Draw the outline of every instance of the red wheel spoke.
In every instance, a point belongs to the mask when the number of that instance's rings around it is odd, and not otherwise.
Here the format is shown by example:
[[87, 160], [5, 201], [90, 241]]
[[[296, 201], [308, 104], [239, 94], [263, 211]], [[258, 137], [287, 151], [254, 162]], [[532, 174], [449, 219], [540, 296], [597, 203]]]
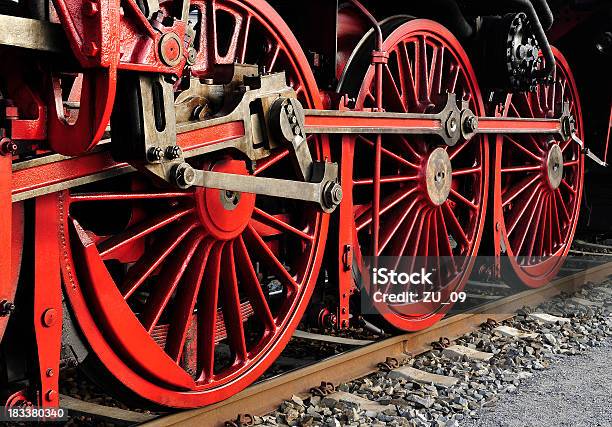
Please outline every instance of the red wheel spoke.
[[[401, 157], [394, 153], [383, 147], [381, 149], [381, 153], [386, 156], [390, 159], [394, 160], [398, 163], [413, 169], [418, 169], [418, 166]], [[375, 147], [375, 143], [366, 138], [361, 135], [359, 135], [357, 139], [362, 141], [374, 149]]]
[[531, 194], [526, 202], [519, 205], [517, 204], [518, 210], [513, 211], [516, 212], [509, 222], [510, 226], [507, 229], [507, 233], [509, 237], [514, 230], [518, 223], [525, 213], [527, 209], [530, 205], [534, 197], [539, 193], [538, 188], [541, 186], [537, 186]]
[[236, 358], [235, 363], [243, 363], [247, 358], [247, 351], [244, 327], [241, 308], [241, 303], [240, 299], [235, 265], [234, 248], [232, 244], [225, 244], [222, 256], [222, 278], [223, 284], [220, 288], [220, 296], [222, 303], [223, 316], [230, 344]]
[[557, 205], [556, 196], [555, 198], [556, 192], [553, 192], [551, 198], [551, 216], [555, 227], [554, 230], [556, 234], [557, 242], [560, 245], [563, 241], [561, 227], [559, 216], [559, 209]]
[[201, 243], [196, 251], [191, 264], [192, 266], [187, 272], [185, 276], [183, 285], [179, 286], [171, 315], [165, 348], [166, 353], [178, 363], [181, 357], [187, 335], [187, 331], [193, 315], [206, 266], [209, 255], [214, 244], [214, 240], [208, 240]]
[[502, 167], [501, 172], [504, 173], [522, 173], [529, 172], [542, 171], [542, 166], [540, 165], [528, 165], [524, 166], [520, 166]]
[[215, 354], [218, 298], [220, 282], [221, 268], [221, 255], [223, 247], [226, 243], [222, 242], [215, 245], [210, 253], [205, 270], [203, 281], [203, 287], [198, 302], [198, 325], [197, 329], [198, 333], [198, 357], [199, 369], [201, 372], [200, 379], [209, 382], [213, 380]]
[[144, 256], [139, 259], [128, 271], [121, 285], [121, 292], [125, 299], [129, 298], [161, 264], [172, 251], [174, 251], [183, 240], [196, 226], [195, 220], [181, 224], [179, 224], [166, 236], [165, 236], [150, 249], [145, 252]]
[[250, 245], [256, 253], [260, 256], [262, 261], [269, 267], [273, 269], [279, 277], [277, 278], [288, 287], [290, 291], [297, 291], [299, 285], [289, 273], [254, 228], [250, 225], [248, 225], [245, 231], [245, 236], [248, 240]]
[[459, 75], [461, 70], [458, 66], [453, 64], [451, 67], [451, 73], [449, 81], [450, 82], [449, 91], [449, 92], [454, 93], [455, 93], [457, 86]]
[[[380, 179], [381, 184], [390, 183], [399, 183], [413, 181], [418, 180], [420, 177], [416, 175], [394, 175], [390, 176], [384, 176]], [[358, 179], [353, 181], [353, 185], [359, 186], [366, 185], [373, 185], [373, 178], [367, 178], [365, 179]]]
[[538, 162], [541, 162], [542, 159], [536, 154], [529, 150], [523, 145], [514, 139], [514, 138], [507, 135], [504, 135], [504, 139], [512, 144], [514, 148], [515, 148], [527, 155], [529, 157], [533, 159]]
[[569, 221], [570, 221], [570, 215], [564, 202], [560, 191], [558, 190], [557, 189], [554, 193], [556, 198], [558, 195], [559, 200], [559, 204], [560, 204], [562, 208], [561, 211], [564, 215], [566, 220]]
[[525, 225], [521, 229], [519, 233], [515, 235], [515, 239], [519, 239], [518, 247], [517, 245], [515, 251], [514, 251], [517, 255], [522, 253], [522, 249], [528, 235], [529, 229], [533, 223], [534, 218], [537, 210], [538, 210], [542, 196], [541, 192], [537, 194], [537, 198], [534, 203], [532, 209], [530, 209], [530, 215], [527, 221], [523, 222]]
[[243, 239], [240, 236], [235, 243], [236, 258], [241, 280], [243, 287], [249, 295], [249, 299], [256, 314], [266, 327], [269, 333], [273, 333], [276, 328], [276, 324], [268, 303], [263, 292], [261, 284], [257, 276], [254, 266]]
[[242, 46], [241, 51], [239, 57], [242, 64], [246, 63], [246, 56], [248, 41], [251, 25], [251, 15], [244, 16], [245, 22], [242, 38], [242, 42], [241, 44]]
[[161, 214], [146, 220], [132, 227], [117, 235], [102, 242], [98, 247], [99, 252], [101, 257], [106, 260], [112, 258], [116, 251], [122, 248], [126, 245], [142, 238], [155, 231], [161, 229], [193, 211], [192, 206], [168, 213]]
[[444, 59], [446, 51], [445, 47], [442, 46], [436, 50], [437, 55], [434, 69], [432, 75], [432, 90], [435, 90], [434, 94], [443, 94], [443, 79]]
[[393, 111], [407, 112], [401, 95], [399, 91], [394, 78], [388, 66], [386, 66], [382, 69], [384, 70], [383, 79], [383, 89], [386, 99]]
[[576, 190], [569, 185], [566, 180], [567, 179], [562, 179], [561, 184], [569, 191], [573, 194], [576, 194]]
[[397, 269], [397, 265], [399, 264], [399, 257], [404, 256], [409, 242], [414, 231], [416, 226], [417, 221], [421, 218], [421, 213], [424, 209], [424, 204], [420, 202], [416, 207], [414, 214], [410, 216], [409, 222], [404, 222], [404, 226], [402, 227], [401, 231], [397, 236], [403, 236], [403, 239], [394, 239], [392, 245], [390, 252], [394, 254], [398, 257], [395, 268]]
[[510, 203], [523, 192], [541, 178], [537, 175], [531, 177], [529, 176], [525, 178], [515, 185], [514, 185], [512, 190], [507, 194], [502, 194], [502, 207], [506, 206]]
[[452, 187], [450, 191], [450, 196], [451, 196], [455, 199], [461, 202], [472, 209], [478, 209], [478, 205], [471, 201], [466, 198], [454, 189]]
[[566, 167], [575, 167], [579, 165], [579, 160], [571, 160], [573, 161], [568, 161], [563, 163], [563, 166]]
[[403, 43], [398, 46], [398, 65], [400, 74], [402, 77], [401, 82], [402, 90], [402, 94], [406, 104], [412, 107], [416, 106], [418, 103], [418, 95], [416, 89], [416, 85], [411, 63], [406, 48], [407, 50], [406, 44]]
[[426, 40], [424, 36], [418, 36], [415, 45], [416, 54], [415, 57], [415, 64], [417, 88], [417, 92], [419, 96], [419, 101], [423, 103], [429, 103], [429, 92], [428, 88], [429, 76], [429, 72], [427, 63]]
[[430, 100], [434, 93], [433, 90], [435, 80], [436, 82], [436, 77], [439, 65], [438, 64], [442, 62], [438, 58], [439, 52], [439, 48], [434, 46], [432, 48], [432, 58], [428, 73], [428, 97]]
[[269, 60], [267, 64], [266, 69], [269, 73], [273, 71], [279, 56], [280, 52], [280, 46], [276, 45], [274, 49], [273, 53]]
[[566, 152], [564, 151], [571, 145], [573, 141], [570, 139], [567, 140], [560, 144], [562, 152]]
[[279, 231], [287, 231], [309, 242], [313, 242], [314, 236], [305, 232], [297, 229], [289, 224], [274, 216], [269, 214], [261, 209], [255, 208], [253, 213], [255, 217], [259, 218], [263, 223], [274, 228]]
[[[381, 216], [400, 203], [412, 194], [414, 194], [419, 188], [414, 187], [408, 190], [404, 189], [400, 189], [384, 199], [381, 203], [379, 215]], [[356, 219], [360, 219], [356, 223], [357, 231], [361, 231], [365, 227], [371, 224], [372, 220], [372, 212], [371, 204], [369, 204], [365, 211], [360, 214], [355, 214]]]
[[394, 218], [393, 220], [388, 222], [383, 229], [381, 234], [381, 238], [382, 242], [380, 246], [378, 255], [380, 256], [391, 240], [396, 234], [401, 225], [402, 225], [416, 204], [419, 199], [414, 199], [411, 203], [405, 210], [403, 214], [398, 218]]
[[174, 257], [170, 261], [161, 272], [157, 287], [152, 290], [151, 296], [147, 299], [144, 311], [142, 315], [142, 323], [146, 330], [150, 333], [152, 332], [168, 303], [172, 295], [176, 289], [188, 266], [192, 257], [203, 238], [199, 233], [192, 233], [181, 247], [179, 253]]
[[446, 148], [450, 159], [452, 162], [464, 149], [464, 148], [470, 144], [471, 140], [470, 141], [459, 143], [453, 147]]
[[407, 150], [415, 159], [419, 160], [423, 158], [422, 154], [418, 152], [414, 146], [414, 144], [407, 140], [405, 136], [397, 134], [391, 134], [387, 136], [387, 137], [397, 141], [401, 144], [401, 146]]
[[480, 175], [482, 174], [482, 170], [481, 166], [476, 166], [474, 167], [466, 168], [453, 170], [452, 172], [452, 176], [454, 177], [466, 175]]
[[[535, 243], [539, 238], [538, 232], [540, 227], [541, 217], [544, 201], [541, 193], [538, 197], [538, 199], [534, 216], [534, 222], [530, 224], [525, 234], [529, 236], [529, 247], [526, 256], [531, 257], [534, 249]], [[515, 251], [515, 255], [518, 256], [522, 254], [520, 248]], [[528, 231], [532, 230], [532, 232]]]
[[283, 159], [289, 154], [289, 150], [286, 148], [282, 148], [272, 154], [268, 157], [262, 160], [257, 163], [257, 167], [253, 174], [255, 176], [259, 175], [267, 169], [277, 163]]
[[453, 273], [457, 272], [457, 267], [454, 256], [452, 247], [451, 247], [448, 228], [445, 221], [443, 211], [443, 207], [437, 210], [438, 219], [440, 226], [440, 232], [442, 235], [441, 242], [446, 252], [446, 256], [449, 257], [454, 270]]
[[470, 242], [458, 219], [453, 211], [447, 202], [442, 205], [443, 214], [445, 215], [445, 220], [448, 227], [451, 232], [451, 235], [456, 239], [458, 244], [463, 244], [464, 246], [468, 246]]

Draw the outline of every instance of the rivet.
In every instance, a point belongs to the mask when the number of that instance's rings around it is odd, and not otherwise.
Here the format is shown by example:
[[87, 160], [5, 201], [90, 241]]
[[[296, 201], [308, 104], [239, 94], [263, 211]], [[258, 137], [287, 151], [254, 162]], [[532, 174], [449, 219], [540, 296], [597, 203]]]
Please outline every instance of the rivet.
[[52, 327], [55, 322], [55, 309], [51, 308], [44, 311], [42, 318], [42, 322], [45, 327]]
[[52, 402], [56, 399], [57, 395], [57, 392], [54, 390], [49, 390], [46, 394], [45, 396], [47, 401]]

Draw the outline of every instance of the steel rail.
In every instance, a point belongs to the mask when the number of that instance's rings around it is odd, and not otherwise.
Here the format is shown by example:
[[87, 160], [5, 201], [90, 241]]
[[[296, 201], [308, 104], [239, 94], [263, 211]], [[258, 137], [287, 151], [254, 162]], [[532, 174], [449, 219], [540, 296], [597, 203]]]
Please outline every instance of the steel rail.
[[541, 288], [524, 291], [481, 306], [467, 312], [449, 317], [423, 331], [396, 336], [344, 353], [328, 358], [316, 363], [255, 384], [226, 400], [203, 408], [186, 411], [158, 418], [142, 425], [149, 427], [174, 426], [222, 426], [226, 420], [235, 419], [239, 413], [264, 414], [274, 410], [283, 400], [288, 399], [294, 394], [299, 395], [327, 380], [335, 384], [362, 377], [376, 371], [378, 363], [383, 361], [388, 357], [414, 356], [431, 349], [431, 343], [445, 337], [453, 340], [477, 328], [489, 319], [500, 321], [513, 317], [516, 311], [522, 307], [536, 305], [564, 292], [574, 292], [589, 281], [600, 281], [612, 275], [612, 262], [607, 262], [566, 277], [560, 278]]

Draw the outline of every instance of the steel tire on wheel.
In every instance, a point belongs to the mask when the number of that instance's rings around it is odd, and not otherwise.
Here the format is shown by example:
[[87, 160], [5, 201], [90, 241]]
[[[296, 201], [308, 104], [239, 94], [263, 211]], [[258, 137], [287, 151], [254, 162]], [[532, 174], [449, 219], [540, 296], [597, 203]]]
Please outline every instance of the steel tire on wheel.
[[[507, 256], [502, 259], [502, 270], [506, 278], [533, 288], [546, 285], [555, 277], [568, 254], [577, 224], [584, 177], [584, 156], [578, 145], [571, 140], [563, 141], [547, 136], [516, 135], [512, 136], [500, 135], [496, 142], [495, 188], [494, 204], [495, 218]], [[545, 118], [559, 117], [561, 102], [568, 102], [571, 113], [576, 120], [577, 136], [584, 138], [582, 116], [578, 91], [567, 61], [559, 51], [553, 48], [556, 62], [552, 85], [538, 85], [536, 92], [511, 95], [507, 99], [503, 114], [512, 117]]]
[[[134, 395], [157, 405], [180, 408], [198, 407], [231, 397], [261, 376], [282, 351], [306, 308], [317, 279], [322, 260], [329, 218], [312, 204], [209, 189], [178, 190], [158, 188], [140, 176], [134, 175], [59, 193], [61, 257], [65, 291], [78, 324], [92, 351], [109, 373]], [[263, 1], [216, 0], [192, 2], [218, 33], [221, 23], [235, 25], [217, 42], [225, 46], [210, 46], [210, 31], [203, 29], [201, 43], [209, 43], [205, 48], [213, 62], [202, 61], [197, 71], [202, 76], [216, 63], [246, 62], [265, 66], [268, 72], [285, 71], [301, 102], [309, 108], [321, 108], [318, 89], [307, 61], [291, 31], [272, 8]], [[257, 163], [255, 175], [296, 179], [286, 148]], [[248, 174], [244, 162], [226, 155], [189, 160], [197, 167], [238, 174]], [[324, 138], [308, 137], [314, 159], [329, 158], [329, 146]]]
[[[379, 256], [410, 256], [427, 257], [428, 262], [437, 262], [438, 257], [458, 259], [456, 275], [440, 279], [439, 288], [444, 302], [452, 292], [461, 290], [468, 278], [481, 241], [488, 190], [488, 147], [486, 137], [480, 136], [449, 148], [437, 137], [391, 135], [382, 135]], [[384, 48], [390, 55], [389, 62], [384, 66], [383, 101], [385, 112], [437, 113], [446, 105], [446, 91], [455, 92], [459, 101], [465, 100], [476, 115], [481, 115], [484, 110], [479, 88], [467, 55], [457, 40], [446, 28], [432, 21], [419, 19], [409, 20], [405, 17], [394, 17], [383, 22]], [[372, 255], [372, 209], [376, 135], [364, 135], [354, 138], [349, 158], [342, 158], [342, 168], [352, 167], [352, 183], [342, 183], [347, 194], [352, 187], [355, 246], [356, 280], [369, 289], [369, 281], [365, 257]], [[368, 35], [350, 59], [340, 90], [355, 98], [355, 109], [375, 108], [375, 73], [369, 56], [373, 48], [373, 35]], [[453, 304], [430, 303], [408, 308], [375, 305], [386, 321], [398, 329], [412, 331], [426, 328], [441, 319]], [[446, 177], [450, 192], [439, 200], [428, 190], [427, 165], [435, 157], [444, 160], [452, 168], [452, 175]]]

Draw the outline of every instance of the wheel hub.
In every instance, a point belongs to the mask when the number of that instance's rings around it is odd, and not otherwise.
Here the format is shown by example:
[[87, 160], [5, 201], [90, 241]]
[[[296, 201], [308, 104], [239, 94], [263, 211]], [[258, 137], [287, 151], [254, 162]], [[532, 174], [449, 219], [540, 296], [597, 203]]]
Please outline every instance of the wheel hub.
[[547, 174], [549, 183], [552, 189], [556, 190], [560, 186], [563, 176], [563, 155], [561, 149], [558, 144], [553, 144], [549, 150], [547, 158]]
[[429, 197], [434, 204], [438, 206], [443, 204], [447, 199], [450, 193], [452, 178], [452, 168], [449, 156], [444, 148], [438, 147], [429, 156], [427, 163], [426, 174], [425, 178]]
[[[222, 190], [210, 188], [198, 188], [196, 192], [196, 203], [198, 216], [206, 231], [213, 237], [219, 240], [230, 240], [241, 234], [251, 218], [255, 204], [255, 195], [253, 194]], [[216, 163], [209, 169], [213, 171], [243, 175], [248, 175], [244, 162], [236, 160], [224, 160]]]

